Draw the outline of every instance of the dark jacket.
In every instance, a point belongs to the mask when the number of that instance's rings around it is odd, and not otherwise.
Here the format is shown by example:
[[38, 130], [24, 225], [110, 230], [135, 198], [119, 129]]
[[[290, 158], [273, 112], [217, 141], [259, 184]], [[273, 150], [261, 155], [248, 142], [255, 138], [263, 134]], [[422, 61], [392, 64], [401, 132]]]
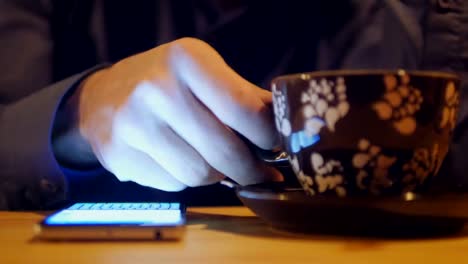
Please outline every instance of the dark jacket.
[[400, 0], [296, 1], [231, 1], [185, 0], [149, 1], [85, 0], [68, 1], [58, 0], [2, 0], [0, 4], [0, 209], [49, 208], [64, 201], [181, 200], [194, 204], [237, 203], [232, 191], [216, 186], [194, 188], [178, 193], [167, 193], [138, 186], [132, 183], [120, 183], [102, 168], [91, 170], [68, 169], [57, 162], [51, 147], [54, 118], [61, 103], [87, 74], [95, 70], [94, 66], [114, 62], [125, 57], [180, 37], [189, 36], [203, 39], [217, 49], [230, 65], [247, 79], [266, 88], [270, 79], [279, 74], [322, 69], [377, 68], [434, 69], [460, 73], [464, 77], [460, 121], [451, 155], [446, 159], [446, 171], [456, 167], [450, 187], [462, 182], [463, 172], [468, 163], [463, 155], [452, 155], [464, 148], [468, 112], [466, 100], [468, 41], [468, 0]]

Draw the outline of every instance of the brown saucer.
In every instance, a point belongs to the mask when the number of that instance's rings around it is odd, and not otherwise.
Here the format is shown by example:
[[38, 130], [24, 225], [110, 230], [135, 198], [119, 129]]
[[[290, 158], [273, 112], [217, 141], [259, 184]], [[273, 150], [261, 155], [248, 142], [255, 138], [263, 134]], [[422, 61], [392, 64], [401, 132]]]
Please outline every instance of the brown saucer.
[[400, 197], [367, 199], [363, 198], [345, 198], [317, 196], [313, 197], [307, 196], [302, 189], [295, 187], [291, 188], [282, 183], [268, 183], [241, 187], [237, 187], [237, 194], [242, 202], [261, 218], [268, 222], [275, 228], [290, 231], [306, 233], [325, 233], [345, 235], [395, 236], [399, 237], [416, 236], [429, 236], [450, 234], [462, 230], [468, 221], [468, 193], [462, 193], [440, 194], [428, 196], [409, 194]]

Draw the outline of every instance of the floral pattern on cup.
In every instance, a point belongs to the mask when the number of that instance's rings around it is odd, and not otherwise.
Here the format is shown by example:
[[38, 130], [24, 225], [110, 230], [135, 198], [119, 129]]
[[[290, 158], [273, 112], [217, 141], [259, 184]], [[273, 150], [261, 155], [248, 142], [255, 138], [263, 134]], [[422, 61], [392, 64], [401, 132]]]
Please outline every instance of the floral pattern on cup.
[[293, 155], [295, 156], [289, 156], [289, 160], [293, 171], [297, 176], [297, 178], [299, 182], [307, 194], [311, 195], [315, 195], [315, 192], [313, 188], [314, 182], [311, 176], [305, 174], [301, 169], [298, 160], [297, 156]]
[[316, 194], [315, 190], [313, 188], [314, 182], [311, 176], [307, 175], [302, 171], [299, 171], [297, 174], [297, 178], [302, 187], [306, 193], [307, 194], [312, 196]]
[[373, 145], [366, 139], [361, 139], [358, 144], [358, 152], [353, 156], [352, 161], [353, 167], [357, 169], [356, 182], [357, 187], [363, 190], [367, 189], [373, 194], [379, 194], [383, 188], [384, 189], [391, 187], [394, 183], [388, 177], [390, 167], [396, 162], [397, 158], [383, 154], [380, 147]]
[[406, 186], [405, 191], [413, 191], [416, 187], [424, 182], [429, 175], [433, 175], [437, 174], [442, 164], [442, 161], [439, 157], [440, 152], [440, 148], [438, 144], [436, 144], [431, 148], [420, 148], [415, 151], [411, 160], [403, 166], [404, 178], [403, 176], [402, 183]]
[[288, 158], [292, 169], [294, 173], [298, 174], [301, 170], [297, 156], [293, 155], [288, 155]]
[[445, 105], [443, 109], [441, 122], [440, 123], [440, 128], [443, 128], [447, 126], [452, 130], [454, 129], [456, 124], [457, 118], [457, 111], [459, 103], [459, 94], [456, 90], [454, 82], [449, 82], [445, 90]]
[[301, 101], [303, 105], [303, 115], [306, 120], [304, 124], [304, 129], [310, 137], [319, 133], [322, 127], [327, 126], [329, 130], [333, 132], [335, 130], [335, 126], [339, 119], [343, 118], [349, 112], [349, 104], [347, 101], [345, 78], [339, 77], [335, 81], [331, 81], [324, 78], [318, 81], [314, 79], [310, 80], [308, 90], [302, 93], [301, 97]]
[[293, 153], [297, 153], [302, 149], [308, 148], [308, 147], [312, 146], [319, 141], [319, 136], [315, 134], [316, 135], [311, 135], [307, 133], [308, 132], [302, 130], [297, 132], [291, 133], [290, 140], [290, 146], [291, 150]]
[[386, 90], [385, 94], [381, 100], [373, 104], [373, 108], [381, 120], [391, 120], [397, 131], [404, 135], [410, 135], [416, 130], [417, 124], [414, 115], [420, 108], [423, 102], [423, 98], [420, 90], [410, 85], [410, 77], [406, 73], [402, 72], [398, 74], [399, 78], [399, 81], [395, 75], [385, 75], [383, 79]]
[[276, 84], [272, 86], [273, 102], [273, 107], [275, 115], [275, 124], [278, 131], [280, 131], [283, 136], [288, 136], [291, 134], [292, 130], [291, 124], [286, 115], [286, 100], [285, 96], [281, 91], [277, 90]]
[[325, 161], [322, 156], [318, 153], [312, 153], [310, 158], [313, 169], [315, 173], [315, 184], [317, 185], [317, 189], [319, 193], [323, 193], [328, 190], [333, 190], [336, 192], [337, 196], [342, 197], [346, 196], [346, 190], [344, 186], [343, 167], [339, 161], [335, 160], [331, 160]]

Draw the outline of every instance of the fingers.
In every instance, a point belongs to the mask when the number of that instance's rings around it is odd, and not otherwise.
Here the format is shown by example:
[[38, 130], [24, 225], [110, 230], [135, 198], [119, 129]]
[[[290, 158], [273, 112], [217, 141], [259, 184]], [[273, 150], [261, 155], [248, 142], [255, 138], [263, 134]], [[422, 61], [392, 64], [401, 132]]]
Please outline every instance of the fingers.
[[[227, 176], [241, 184], [257, 183], [276, 177], [265, 173], [265, 168], [256, 161], [245, 144], [233, 131], [238, 132], [260, 147], [267, 149], [275, 145], [275, 130], [269, 107], [271, 100], [271, 94], [246, 81], [227, 66], [216, 51], [203, 42], [185, 39], [174, 44], [163, 45], [152, 50], [126, 59], [116, 64], [101, 77], [89, 82], [83, 92], [87, 96], [80, 96], [80, 127], [102, 164], [122, 181], [130, 180], [143, 185], [168, 191], [177, 191], [189, 186], [197, 186], [213, 183]], [[147, 81], [137, 85], [141, 80]]]
[[115, 142], [114, 144], [108, 146], [108, 147], [102, 155], [104, 161], [103, 165], [121, 181], [132, 181], [140, 185], [159, 189], [165, 191], [179, 191], [184, 189], [187, 186], [173, 177], [158, 164], [148, 155], [124, 144]]
[[141, 107], [136, 106], [127, 108], [124, 112], [119, 113], [119, 119], [114, 128], [119, 137], [130, 146], [147, 154], [155, 161], [166, 171], [180, 182], [190, 187], [206, 185], [218, 182], [224, 178], [222, 174], [210, 166], [199, 153], [176, 134], [166, 124], [150, 113], [145, 109], [141, 109]]
[[272, 93], [269, 91], [264, 89], [258, 88], [260, 89], [256, 89], [255, 92], [260, 98], [267, 107], [271, 107], [271, 106], [273, 100]]
[[268, 179], [271, 181], [275, 182], [279, 182], [284, 181], [284, 177], [281, 173], [281, 172], [274, 168], [266, 165], [263, 165], [262, 168], [264, 172], [265, 175], [268, 175]]
[[[250, 184], [265, 181], [267, 176], [253, 157], [246, 145], [231, 131], [223, 124], [189, 92], [183, 89], [179, 89], [168, 96], [164, 89], [148, 82], [139, 85], [140, 97], [156, 116], [165, 121], [175, 133], [196, 150], [207, 163], [216, 170], [241, 184]], [[177, 84], [170, 85], [166, 83], [166, 85], [172, 86]]]
[[232, 70], [215, 50], [208, 45], [200, 41], [190, 42], [188, 45], [183, 42], [179, 45], [174, 45], [173, 51], [172, 62], [175, 67], [174, 71], [190, 89], [195, 96], [220, 120], [225, 124], [243, 135], [259, 147], [266, 149], [270, 149], [276, 145], [276, 138], [271, 111], [263, 99], [266, 99], [266, 93], [262, 92], [260, 88], [247, 81]]

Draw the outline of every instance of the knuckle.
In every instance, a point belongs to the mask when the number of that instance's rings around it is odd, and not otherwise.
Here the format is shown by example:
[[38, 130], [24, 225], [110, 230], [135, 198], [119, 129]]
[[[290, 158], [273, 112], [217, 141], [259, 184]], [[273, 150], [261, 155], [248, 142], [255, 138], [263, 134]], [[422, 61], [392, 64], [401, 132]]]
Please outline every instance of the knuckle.
[[192, 50], [196, 48], [205, 47], [210, 47], [209, 44], [208, 44], [202, 40], [196, 38], [188, 37], [183, 37], [172, 42], [171, 45], [174, 48], [184, 50]]
[[172, 106], [173, 102], [178, 98], [179, 94], [178, 89], [178, 85], [166, 74], [160, 74], [154, 78], [150, 81], [143, 81], [139, 83], [136, 87], [134, 91], [133, 98], [135, 105], [139, 105], [143, 102], [145, 102], [151, 106], [155, 106], [162, 107]]
[[185, 176], [186, 178], [186, 184], [190, 187], [195, 187], [204, 185], [208, 184], [212, 182], [212, 170], [209, 165], [205, 163], [206, 164], [201, 164], [198, 168], [194, 168], [188, 171], [187, 170]]
[[235, 86], [234, 89], [230, 89], [226, 91], [226, 100], [229, 105], [237, 110], [245, 112], [252, 112], [256, 111], [260, 109], [262, 105], [262, 101], [259, 99], [258, 95], [254, 93], [250, 87], [241, 87]]
[[186, 185], [181, 184], [177, 185], [170, 185], [158, 186], [157, 189], [168, 192], [176, 192], [181, 191], [187, 188], [188, 186]]
[[231, 99], [224, 103], [225, 107], [220, 107], [220, 113], [228, 125], [233, 126], [237, 126], [242, 123], [246, 120], [250, 120], [255, 119], [255, 115], [256, 117], [260, 111], [259, 107], [252, 103], [249, 99], [242, 96], [241, 97], [234, 95]]
[[105, 169], [111, 173], [120, 181], [128, 181], [128, 177], [123, 175], [122, 169], [121, 156], [115, 148], [114, 143], [111, 143], [106, 146], [102, 146], [100, 149], [99, 154], [100, 158], [99, 160], [101, 164]]
[[115, 177], [121, 182], [127, 182], [131, 180], [125, 175], [124, 177], [123, 173], [122, 173], [118, 171], [114, 172], [112, 172]]
[[228, 167], [235, 168], [241, 168], [244, 166], [243, 162], [247, 157], [241, 153], [243, 153], [243, 152], [242, 148], [236, 144], [228, 144], [227, 146], [221, 149], [221, 148], [217, 150], [215, 155], [213, 155], [212, 159], [213, 167], [218, 168], [224, 168]]
[[138, 105], [138, 103], [142, 101], [146, 101], [148, 98], [153, 99], [161, 97], [162, 91], [165, 87], [162, 82], [159, 78], [154, 78], [152, 81], [144, 80], [136, 84], [136, 85], [131, 96], [130, 101], [137, 105]]
[[196, 56], [202, 52], [208, 50], [214, 50], [209, 44], [199, 39], [195, 38], [187, 37], [182, 38], [172, 42], [168, 45], [169, 49], [169, 53], [171, 58], [180, 58], [180, 56], [187, 57], [191, 57]]
[[145, 80], [145, 81], [138, 82], [135, 86], [131, 95], [131, 100], [136, 101], [142, 100], [152, 93], [155, 88], [153, 84], [148, 81]]
[[[107, 152], [103, 157], [104, 162], [102, 164], [104, 168], [110, 172], [121, 182], [131, 181], [130, 180], [130, 175], [128, 175], [129, 171], [129, 168], [118, 158], [116, 158], [116, 155], [110, 151], [107, 151]], [[127, 167], [125, 170], [121, 168], [123, 167]]]
[[131, 135], [135, 133], [136, 130], [137, 132], [138, 127], [137, 123], [134, 117], [133, 118], [131, 114], [128, 109], [119, 109], [115, 114], [112, 131], [113, 131], [113, 138], [114, 140], [119, 139], [131, 138]]

